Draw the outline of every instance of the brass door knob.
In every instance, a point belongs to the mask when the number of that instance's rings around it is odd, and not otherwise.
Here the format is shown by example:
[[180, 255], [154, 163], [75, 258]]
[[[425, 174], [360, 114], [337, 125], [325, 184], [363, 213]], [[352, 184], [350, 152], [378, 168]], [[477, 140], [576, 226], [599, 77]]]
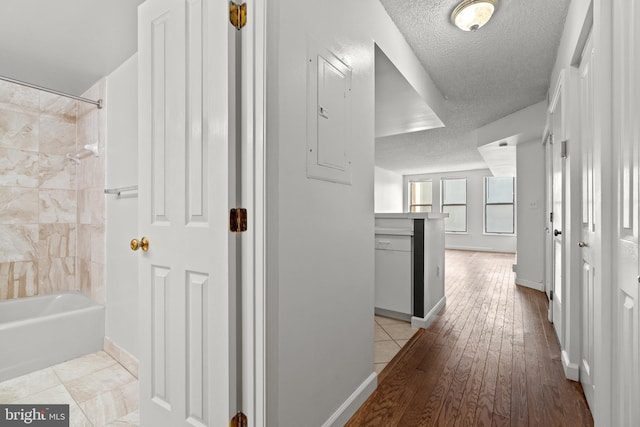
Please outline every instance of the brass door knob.
[[586, 247], [589, 245], [586, 242], [580, 241], [578, 244], [579, 247], [582, 248]]
[[145, 252], [149, 250], [149, 241], [146, 237], [142, 237], [139, 242], [137, 239], [132, 239], [130, 243], [130, 248], [134, 251], [141, 249]]

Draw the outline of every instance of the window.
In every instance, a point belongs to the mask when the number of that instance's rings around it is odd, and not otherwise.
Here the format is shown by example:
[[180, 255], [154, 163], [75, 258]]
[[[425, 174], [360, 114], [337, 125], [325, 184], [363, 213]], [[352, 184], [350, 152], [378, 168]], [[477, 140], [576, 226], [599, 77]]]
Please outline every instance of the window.
[[485, 233], [510, 234], [515, 234], [514, 211], [514, 177], [485, 177]]
[[410, 181], [410, 201], [409, 212], [432, 212], [432, 181]]
[[446, 232], [467, 232], [467, 202], [466, 179], [442, 179], [442, 212], [450, 214], [444, 223]]

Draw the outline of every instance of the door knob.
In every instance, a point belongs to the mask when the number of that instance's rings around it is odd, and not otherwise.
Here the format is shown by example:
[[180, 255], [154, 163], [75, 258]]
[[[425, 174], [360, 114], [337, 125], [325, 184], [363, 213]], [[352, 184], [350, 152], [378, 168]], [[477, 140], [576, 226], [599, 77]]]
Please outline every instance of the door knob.
[[555, 229], [553, 233], [555, 237], [556, 236], [561, 235], [562, 233], [562, 231], [560, 231], [556, 229]]
[[130, 248], [134, 251], [141, 249], [145, 252], [149, 250], [149, 241], [146, 237], [142, 237], [139, 242], [137, 239], [132, 239], [130, 243]]
[[579, 247], [582, 248], [586, 247], [589, 245], [586, 242], [580, 241], [578, 244]]

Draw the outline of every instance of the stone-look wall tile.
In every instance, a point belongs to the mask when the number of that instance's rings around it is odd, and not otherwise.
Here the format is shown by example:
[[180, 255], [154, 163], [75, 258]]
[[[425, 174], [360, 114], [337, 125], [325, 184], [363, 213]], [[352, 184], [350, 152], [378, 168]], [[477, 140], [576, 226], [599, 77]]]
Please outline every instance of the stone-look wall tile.
[[38, 254], [39, 258], [47, 258], [76, 257], [77, 228], [77, 224], [40, 224], [39, 231]]
[[87, 261], [91, 260], [91, 242], [92, 226], [85, 224], [78, 224], [77, 241], [77, 257], [80, 259], [87, 260]]
[[99, 142], [99, 131], [98, 110], [91, 106], [91, 109], [84, 114], [78, 116], [77, 123], [77, 148], [81, 148], [88, 144], [93, 144]]
[[85, 259], [78, 257], [76, 259], [76, 289], [78, 289], [85, 295], [92, 298], [91, 287], [91, 262], [89, 259]]
[[37, 188], [39, 180], [38, 176], [39, 170], [39, 158], [38, 153], [14, 149], [0, 148], [0, 186], [12, 186]]
[[105, 229], [104, 225], [94, 225], [91, 231], [91, 261], [94, 263], [105, 264]]
[[105, 157], [104, 142], [103, 142], [105, 130], [99, 127], [100, 117], [104, 115], [103, 111], [94, 110], [79, 119], [78, 124], [78, 145], [77, 149], [81, 150], [87, 145], [98, 143], [98, 147], [99, 155], [87, 154], [78, 166], [78, 188], [104, 188], [105, 178]]
[[[106, 137], [106, 124], [107, 108], [102, 109], [98, 109], [89, 104], [82, 106], [80, 104], [77, 117], [79, 125], [78, 140], [79, 147], [87, 143], [93, 143], [98, 142], [100, 156], [104, 157]], [[105, 106], [109, 104], [106, 99], [106, 80], [102, 79], [96, 83], [93, 87], [83, 94], [84, 97], [91, 99], [103, 99]], [[80, 123], [84, 118], [91, 123], [85, 129], [84, 137], [80, 129]], [[86, 116], [93, 116], [87, 119]]]
[[105, 220], [105, 197], [103, 188], [92, 188], [90, 189], [82, 189], [78, 190], [78, 222], [81, 224], [104, 224]]
[[39, 140], [38, 139], [39, 134], [38, 115], [7, 110], [5, 109], [0, 109], [0, 147], [20, 149], [30, 151], [38, 151]]
[[104, 303], [106, 299], [104, 257], [104, 225], [78, 224], [77, 274], [77, 286], [85, 294], [99, 303]]
[[91, 262], [90, 268], [91, 286], [91, 293], [90, 295], [92, 299], [100, 304], [105, 304], [106, 300], [105, 275], [105, 268], [104, 264], [99, 263]]
[[0, 103], [7, 104], [7, 108], [14, 109], [30, 110], [35, 111], [39, 110], [39, 103], [40, 91], [34, 89], [0, 80]]
[[40, 97], [40, 109], [43, 114], [54, 116], [69, 122], [75, 122], [78, 110], [78, 106], [79, 102], [67, 97], [63, 97], [45, 92], [41, 92]]
[[[0, 299], [78, 289], [91, 298], [103, 303], [106, 295], [104, 272], [105, 256], [105, 198], [103, 192], [105, 184], [106, 109], [100, 111], [93, 105], [7, 83], [0, 82], [0, 272], [4, 271], [4, 276], [0, 275]], [[84, 146], [98, 142], [100, 157], [86, 153], [78, 165], [66, 159], [65, 154], [80, 152]], [[82, 96], [92, 99], [106, 99], [106, 82], [103, 78]], [[80, 205], [77, 189], [87, 190], [82, 192]]]
[[39, 281], [38, 292], [39, 295], [70, 291], [76, 289], [75, 271], [76, 264], [75, 257], [55, 258], [41, 257], [38, 262]]
[[63, 155], [41, 154], [39, 156], [39, 187], [42, 189], [59, 189], [76, 190], [76, 164], [68, 159]]
[[26, 262], [4, 262], [0, 263], [0, 300], [4, 300], [21, 297], [37, 295], [38, 291], [38, 271], [37, 262], [31, 261]]
[[104, 188], [105, 179], [105, 175], [104, 171], [105, 167], [104, 161], [104, 157], [102, 156], [97, 157], [92, 154], [85, 155], [77, 168], [78, 184], [78, 189], [97, 188]]
[[39, 223], [73, 223], [77, 222], [76, 194], [76, 190], [40, 190], [39, 193], [40, 202]]
[[39, 124], [39, 151], [42, 153], [59, 154], [64, 155], [67, 153], [75, 153], [77, 149], [76, 142], [76, 124], [75, 120], [69, 121], [59, 117], [41, 116]]
[[19, 261], [32, 261], [37, 260], [38, 225], [22, 225], [0, 224], [0, 263]]
[[77, 194], [77, 220], [78, 224], [91, 224], [91, 214], [89, 198], [89, 189], [78, 189]]
[[34, 224], [38, 222], [38, 190], [33, 188], [7, 187], [0, 187], [0, 224]]

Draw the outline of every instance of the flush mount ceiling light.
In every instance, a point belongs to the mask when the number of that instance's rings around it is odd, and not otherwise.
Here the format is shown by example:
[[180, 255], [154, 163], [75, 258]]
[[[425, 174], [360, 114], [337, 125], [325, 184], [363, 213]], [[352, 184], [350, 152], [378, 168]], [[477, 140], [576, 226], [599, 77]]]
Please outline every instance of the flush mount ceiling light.
[[451, 16], [452, 22], [459, 28], [465, 31], [475, 31], [483, 26], [489, 21], [493, 14], [498, 1], [499, 0], [464, 0], [455, 8]]

